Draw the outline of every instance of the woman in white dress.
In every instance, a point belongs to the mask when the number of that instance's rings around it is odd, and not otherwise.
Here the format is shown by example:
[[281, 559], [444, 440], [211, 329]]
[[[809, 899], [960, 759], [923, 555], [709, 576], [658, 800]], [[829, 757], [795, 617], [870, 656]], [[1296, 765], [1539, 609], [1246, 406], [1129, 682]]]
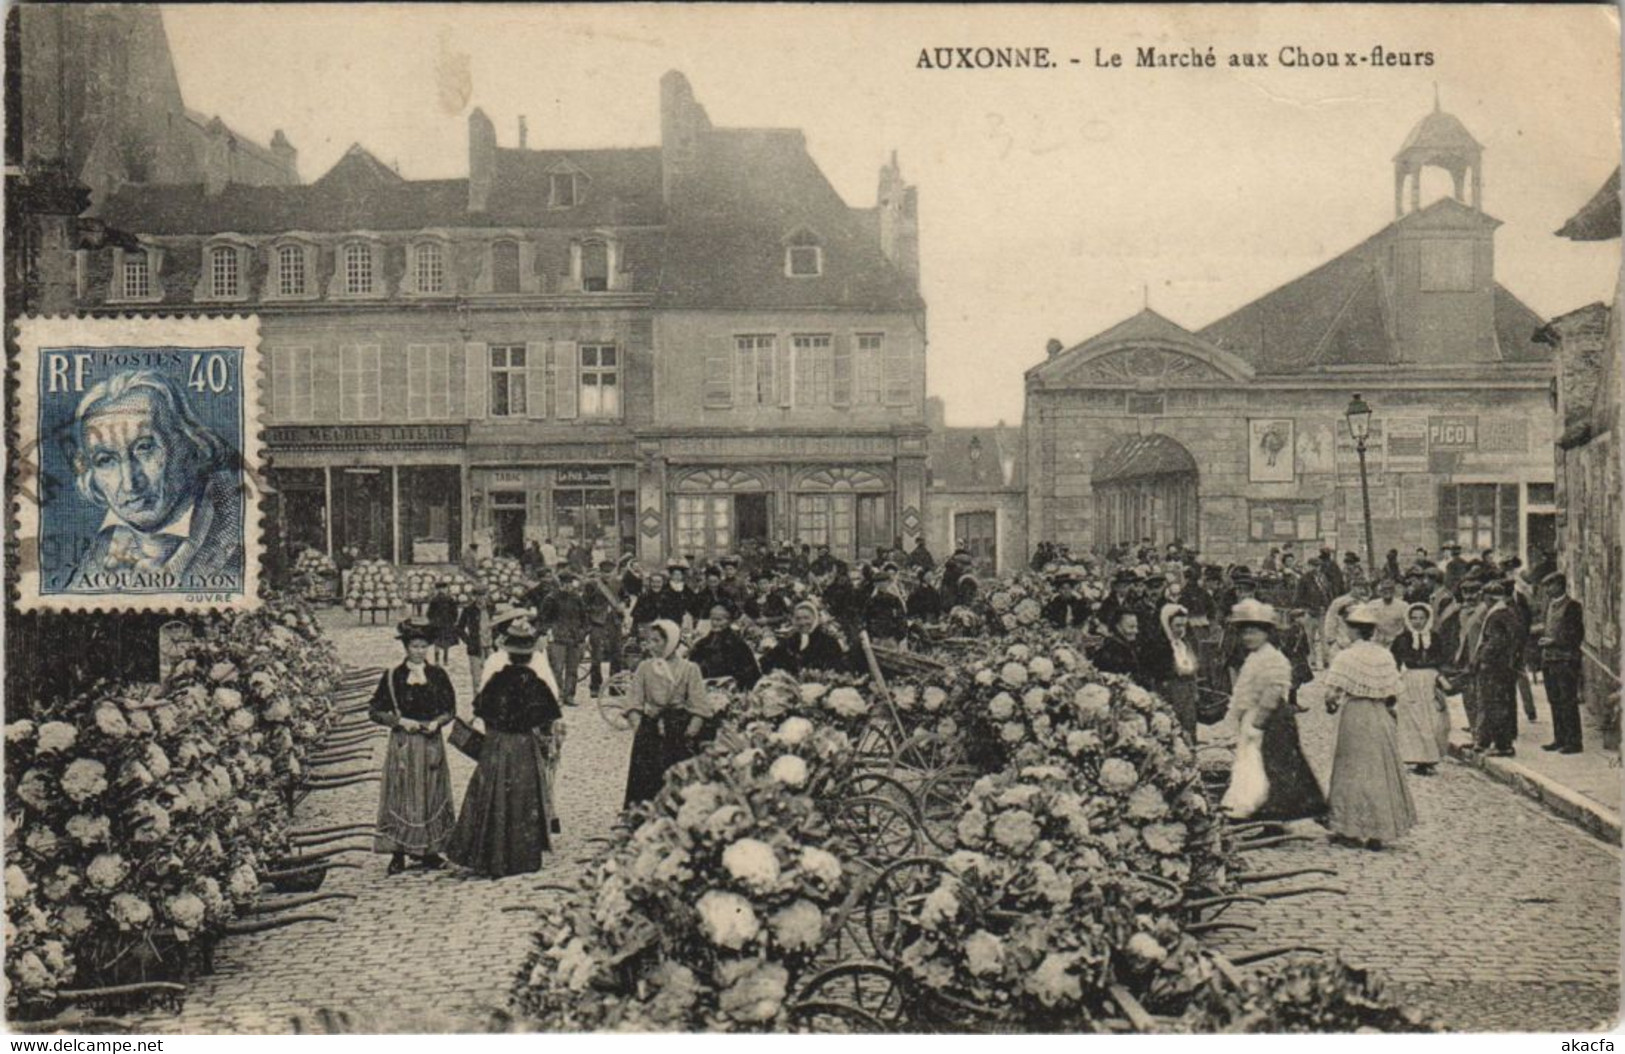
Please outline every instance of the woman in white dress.
[[1231, 709], [1237, 720], [1237, 747], [1229, 786], [1221, 803], [1234, 819], [1273, 820], [1281, 821], [1322, 816], [1326, 809], [1325, 797], [1301, 750], [1294, 707], [1287, 702], [1292, 684], [1291, 663], [1272, 642], [1277, 620], [1273, 607], [1250, 598], [1234, 606], [1230, 619], [1247, 654], [1233, 686]]
[[1344, 617], [1355, 637], [1354, 644], [1339, 652], [1324, 676], [1327, 712], [1340, 715], [1330, 784], [1328, 825], [1335, 841], [1378, 849], [1404, 835], [1417, 819], [1399, 755], [1396, 710], [1404, 687], [1392, 653], [1372, 639], [1379, 623], [1375, 612], [1363, 605], [1353, 609]]

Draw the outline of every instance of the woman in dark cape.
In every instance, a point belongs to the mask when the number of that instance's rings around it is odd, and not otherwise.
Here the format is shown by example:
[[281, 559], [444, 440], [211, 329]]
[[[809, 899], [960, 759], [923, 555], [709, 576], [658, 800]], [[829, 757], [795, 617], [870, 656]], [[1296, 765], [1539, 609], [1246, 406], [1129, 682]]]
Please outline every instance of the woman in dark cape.
[[1288, 701], [1293, 689], [1292, 664], [1269, 639], [1277, 624], [1273, 608], [1249, 597], [1234, 607], [1230, 622], [1246, 655], [1235, 680], [1231, 709], [1236, 716], [1238, 732], [1237, 748], [1230, 784], [1221, 803], [1234, 819], [1283, 821], [1322, 816], [1327, 810], [1326, 798], [1300, 747], [1295, 707]]
[[408, 855], [419, 860], [425, 868], [439, 868], [456, 816], [450, 791], [450, 776], [441, 731], [455, 716], [455, 691], [446, 670], [427, 662], [427, 652], [439, 629], [424, 619], [402, 621], [397, 632], [407, 651], [406, 660], [382, 675], [369, 705], [369, 719], [390, 729], [381, 782], [375, 850], [393, 856], [386, 871], [390, 876], [404, 871]]
[[538, 633], [529, 618], [521, 615], [504, 629], [505, 664], [492, 663], [474, 704], [474, 718], [483, 722], [485, 735], [476, 770], [468, 786], [447, 854], [451, 860], [480, 874], [497, 878], [541, 869], [544, 851], [551, 850], [550, 830], [557, 830], [552, 810], [551, 778], [563, 729], [556, 685], [544, 656], [534, 654]]

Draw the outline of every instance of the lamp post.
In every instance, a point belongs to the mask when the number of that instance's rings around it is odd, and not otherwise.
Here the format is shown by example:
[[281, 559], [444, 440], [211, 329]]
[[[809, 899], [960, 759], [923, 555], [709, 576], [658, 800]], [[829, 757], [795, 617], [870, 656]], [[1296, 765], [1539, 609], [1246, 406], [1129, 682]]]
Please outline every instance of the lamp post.
[[1345, 412], [1350, 434], [1355, 444], [1359, 465], [1368, 574], [1375, 575], [1377, 566], [1371, 521], [1371, 511], [1366, 456], [1372, 413], [1371, 407], [1365, 403], [1359, 394], [1355, 394]]

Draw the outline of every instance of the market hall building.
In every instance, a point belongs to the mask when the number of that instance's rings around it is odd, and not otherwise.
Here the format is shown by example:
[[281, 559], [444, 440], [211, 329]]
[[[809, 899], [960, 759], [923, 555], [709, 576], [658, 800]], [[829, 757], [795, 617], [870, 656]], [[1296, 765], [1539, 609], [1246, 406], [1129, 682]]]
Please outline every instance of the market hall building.
[[[1372, 524], [1377, 560], [1394, 547], [1407, 563], [1414, 548], [1459, 541], [1464, 550], [1529, 555], [1556, 550], [1556, 514], [1552, 457], [1552, 349], [1534, 338], [1543, 321], [1494, 278], [1494, 233], [1499, 223], [1481, 208], [1482, 148], [1457, 119], [1436, 109], [1415, 127], [1394, 159], [1394, 221], [1351, 250], [1200, 330], [1190, 331], [1149, 309], [1071, 348], [1056, 347], [1025, 375], [1029, 535], [1085, 549], [1150, 538], [1160, 546], [1179, 539], [1211, 560], [1254, 563], [1283, 542], [1365, 553], [1359, 465], [1344, 413], [1356, 393], [1374, 409], [1367, 452]], [[1423, 206], [1420, 174], [1430, 165], [1450, 172], [1455, 193]]]
[[828, 544], [846, 558], [921, 531], [925, 467], [925, 308], [919, 293], [917, 199], [893, 160], [881, 168], [875, 207], [849, 207], [823, 176], [797, 129], [715, 128], [679, 72], [661, 79], [659, 146], [609, 149], [531, 149], [523, 119], [517, 148], [503, 148], [483, 111], [470, 114], [467, 178], [410, 181], [357, 145], [314, 183], [290, 186], [122, 184], [95, 210], [107, 227], [139, 237], [139, 249], [79, 250], [74, 261], [78, 310], [256, 313], [261, 321], [271, 526], [286, 548], [344, 549], [403, 564], [447, 564], [477, 541], [485, 553], [517, 555], [528, 541], [583, 542], [609, 558], [719, 555], [747, 542]]

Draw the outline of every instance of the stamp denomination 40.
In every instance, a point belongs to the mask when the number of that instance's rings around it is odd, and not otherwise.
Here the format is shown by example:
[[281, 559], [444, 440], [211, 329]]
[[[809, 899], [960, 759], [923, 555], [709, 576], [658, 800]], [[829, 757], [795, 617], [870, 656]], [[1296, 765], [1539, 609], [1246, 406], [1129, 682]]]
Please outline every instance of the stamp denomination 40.
[[20, 604], [24, 610], [187, 610], [253, 607], [257, 602], [257, 572], [260, 553], [258, 488], [252, 484], [259, 460], [259, 359], [257, 319], [237, 318], [27, 318], [20, 323], [17, 447], [9, 452], [16, 471]]

